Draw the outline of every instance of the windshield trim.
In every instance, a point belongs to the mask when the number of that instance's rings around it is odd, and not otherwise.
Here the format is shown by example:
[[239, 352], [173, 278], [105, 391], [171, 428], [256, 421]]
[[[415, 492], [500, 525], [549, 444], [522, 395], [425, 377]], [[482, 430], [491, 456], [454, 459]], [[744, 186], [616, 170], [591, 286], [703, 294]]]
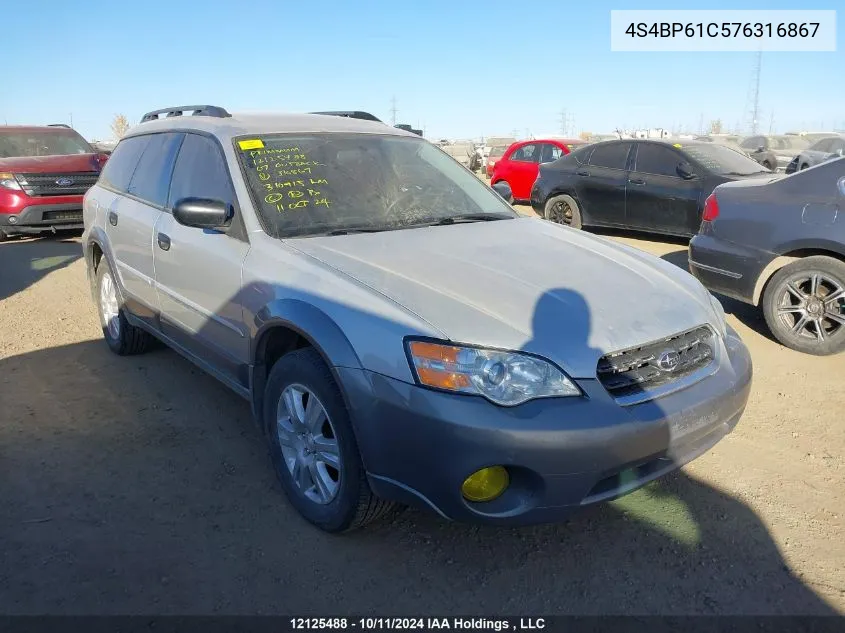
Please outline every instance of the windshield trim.
[[[425, 143], [439, 151], [476, 179], [477, 175], [439, 146], [419, 136], [408, 136], [403, 134], [364, 132], [351, 132], [344, 130], [336, 131], [302, 131], [280, 132], [260, 132], [239, 134], [230, 137], [231, 145], [242, 182], [253, 208], [253, 213], [265, 235], [271, 238], [281, 240], [301, 239], [327, 236], [325, 227], [312, 233], [286, 236], [277, 235], [268, 224], [267, 220], [261, 210], [261, 202], [258, 198], [256, 192], [250, 182], [245, 162], [241, 158], [241, 152], [238, 143], [243, 140], [285, 137], [317, 136], [329, 136], [333, 135], [348, 136], [358, 136], [402, 139], [412, 143]], [[478, 183], [482, 186], [486, 186], [503, 207], [502, 211], [503, 219], [516, 219], [522, 216], [494, 190], [487, 184], [479, 179]], [[408, 225], [394, 228], [382, 229], [373, 232], [384, 232], [409, 228], [419, 228], [419, 226]]]

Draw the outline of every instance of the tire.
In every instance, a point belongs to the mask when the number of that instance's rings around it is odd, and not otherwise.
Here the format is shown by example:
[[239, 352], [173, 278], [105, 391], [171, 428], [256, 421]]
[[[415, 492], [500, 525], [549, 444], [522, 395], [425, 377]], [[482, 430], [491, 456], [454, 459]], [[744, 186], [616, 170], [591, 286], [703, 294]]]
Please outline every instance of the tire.
[[[285, 355], [277, 361], [270, 372], [265, 391], [263, 418], [275, 471], [288, 500], [305, 519], [326, 532], [338, 533], [356, 529], [383, 517], [397, 509], [396, 504], [380, 499], [373, 494], [368, 483], [348, 412], [339, 388], [326, 364], [314, 348], [304, 348]], [[304, 414], [313, 403], [320, 405], [325, 414], [309, 430], [294, 418], [306, 419]], [[289, 399], [283, 400], [283, 394], [303, 405], [299, 416], [289, 416]], [[303, 473], [304, 483], [299, 485], [295, 473]], [[326, 456], [328, 461], [320, 461], [320, 455]], [[280, 437], [286, 437], [284, 449]], [[322, 481], [322, 495], [318, 480]]]
[[808, 164], [803, 164], [799, 167], [799, 171], [807, 169], [809, 167]]
[[[777, 271], [769, 281], [764, 292], [762, 303], [765, 320], [775, 338], [787, 347], [804, 353], [816, 355], [829, 355], [841, 352], [845, 347], [845, 262], [826, 256], [811, 256], [792, 263]], [[840, 298], [828, 299], [835, 291]]]
[[6, 233], [4, 231], [0, 230], [0, 243], [10, 240], [10, 236]]
[[763, 166], [767, 169], [771, 171], [774, 171], [774, 169], [769, 162], [763, 162], [762, 165]]
[[[103, 259], [97, 268], [96, 283], [96, 301], [104, 338], [112, 352], [122, 356], [140, 354], [148, 350], [153, 340], [152, 336], [145, 331], [130, 324], [126, 318], [114, 276], [107, 262]], [[111, 294], [113, 291], [113, 301], [105, 301], [109, 304], [108, 309], [104, 303], [104, 294]], [[112, 290], [103, 290], [107, 283]]]
[[558, 195], [548, 199], [545, 205], [544, 212], [545, 219], [556, 223], [565, 225], [575, 229], [582, 229], [582, 220], [579, 207], [574, 198], [568, 195]]

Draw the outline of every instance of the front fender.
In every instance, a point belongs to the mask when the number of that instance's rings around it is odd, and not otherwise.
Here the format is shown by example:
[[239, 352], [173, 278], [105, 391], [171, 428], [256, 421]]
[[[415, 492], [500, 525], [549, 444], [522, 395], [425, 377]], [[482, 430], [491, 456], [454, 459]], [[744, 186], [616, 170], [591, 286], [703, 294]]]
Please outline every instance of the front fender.
[[262, 431], [267, 432], [262, 423], [263, 400], [266, 381], [269, 371], [265, 364], [263, 339], [273, 328], [284, 327], [297, 333], [309, 342], [320, 354], [328, 366], [340, 390], [348, 409], [350, 405], [344, 384], [337, 370], [338, 367], [360, 369], [362, 364], [352, 345], [339, 326], [323, 311], [311, 304], [299, 299], [286, 298], [273, 301], [265, 305], [255, 313], [251, 323], [250, 378], [251, 403], [254, 419]]
[[311, 304], [299, 299], [286, 298], [274, 301], [266, 305], [255, 314], [253, 327], [250, 360], [253, 364], [263, 362], [258, 353], [261, 339], [266, 332], [274, 327], [282, 326], [295, 331], [306, 339], [320, 352], [331, 367], [340, 367], [361, 368], [362, 364], [348, 339], [338, 325], [323, 311]]

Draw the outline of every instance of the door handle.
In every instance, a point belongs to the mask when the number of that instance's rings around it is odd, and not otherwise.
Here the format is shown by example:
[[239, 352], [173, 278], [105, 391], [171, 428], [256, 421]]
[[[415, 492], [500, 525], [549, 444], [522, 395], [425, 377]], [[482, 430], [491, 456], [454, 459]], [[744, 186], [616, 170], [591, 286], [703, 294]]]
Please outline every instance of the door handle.
[[583, 170], [576, 171], [577, 175], [582, 176], [589, 177], [590, 175], [591, 174], [587, 171]]
[[113, 211], [109, 211], [108, 214], [108, 219], [109, 223], [113, 226], [117, 226], [118, 222], [118, 215]]
[[159, 232], [157, 235], [157, 241], [159, 248], [165, 251], [169, 250], [171, 245], [171, 241], [169, 237], [165, 234]]
[[643, 179], [637, 178], [629, 178], [628, 182], [631, 184], [636, 185], [645, 185], [646, 183], [647, 182]]

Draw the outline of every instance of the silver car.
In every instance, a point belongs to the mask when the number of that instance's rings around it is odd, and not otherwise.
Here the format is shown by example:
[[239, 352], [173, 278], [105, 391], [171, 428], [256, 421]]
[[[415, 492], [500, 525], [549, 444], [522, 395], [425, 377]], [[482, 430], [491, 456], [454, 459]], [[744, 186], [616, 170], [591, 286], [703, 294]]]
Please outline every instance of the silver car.
[[118, 355], [142, 353], [156, 337], [247, 399], [267, 443], [275, 470], [290, 503], [309, 521], [332, 533], [355, 528], [406, 504], [427, 508], [448, 519], [504, 524], [558, 521], [577, 508], [623, 495], [701, 455], [735, 427], [747, 403], [753, 371], [748, 352], [715, 300], [696, 279], [669, 263], [605, 239], [516, 213], [500, 196], [438, 148], [415, 135], [378, 122], [322, 115], [234, 116], [217, 106], [188, 106], [149, 113], [120, 142], [84, 203], [84, 255], [106, 343]]

